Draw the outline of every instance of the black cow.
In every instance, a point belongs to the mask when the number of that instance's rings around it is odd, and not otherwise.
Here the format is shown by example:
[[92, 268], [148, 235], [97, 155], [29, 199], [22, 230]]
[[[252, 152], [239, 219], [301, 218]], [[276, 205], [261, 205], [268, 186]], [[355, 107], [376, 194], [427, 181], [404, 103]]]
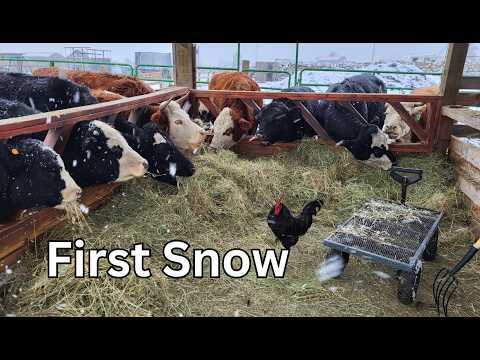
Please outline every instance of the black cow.
[[75, 202], [80, 196], [81, 190], [66, 170], [61, 157], [53, 150], [36, 139], [13, 139], [6, 143], [0, 143], [0, 220], [5, 220], [17, 210], [34, 208], [53, 207], [64, 209], [66, 204]]
[[29, 106], [35, 110], [45, 112], [93, 104], [97, 103], [96, 98], [91, 95], [89, 88], [77, 84], [68, 80], [56, 77], [40, 76], [35, 76], [19, 73], [10, 73], [0, 72], [0, 98], [11, 100], [19, 101]]
[[[327, 90], [327, 92], [352, 93], [386, 93], [386, 87], [383, 81], [375, 76], [370, 74], [360, 74], [347, 78], [339, 83], [331, 85]], [[384, 124], [386, 107], [384, 102], [354, 102], [353, 105], [362, 115], [368, 122], [377, 126], [382, 129]], [[343, 103], [335, 103], [340, 107], [344, 107]], [[345, 110], [349, 111], [351, 110], [347, 109]]]
[[[304, 119], [299, 109], [295, 106], [293, 102], [287, 99], [275, 99], [269, 104], [264, 106], [256, 116], [257, 124], [258, 122], [257, 130], [254, 138], [262, 139], [265, 144], [272, 144], [276, 142], [289, 142], [301, 139], [305, 136], [311, 137], [317, 134]], [[302, 101], [303, 105], [313, 114], [318, 113], [319, 102], [315, 100], [313, 101]], [[292, 87], [283, 91], [288, 92], [314, 92], [311, 88], [305, 87]]]
[[[364, 161], [368, 164], [380, 167], [387, 170], [395, 163], [395, 158], [388, 148], [387, 136], [376, 125], [365, 122], [356, 114], [334, 101], [323, 100], [303, 102], [319, 122], [331, 138], [335, 140], [338, 145], [343, 145], [351, 152], [355, 159]], [[292, 141], [290, 139], [297, 139], [304, 135], [309, 137], [314, 134], [312, 129], [304, 124], [295, 128], [295, 124], [300, 114], [292, 105], [285, 105], [289, 102], [282, 101], [285, 106], [281, 106], [278, 101], [265, 106], [258, 115], [257, 120], [259, 124], [256, 135], [262, 138], [268, 143], [280, 141]], [[368, 118], [368, 107], [361, 104], [353, 104], [364, 117]], [[366, 92], [366, 88], [359, 89], [362, 87], [353, 81], [345, 86], [354, 88], [360, 92]], [[295, 91], [306, 92], [308, 88], [295, 88]], [[336, 89], [340, 91], [341, 87]]]
[[[17, 210], [22, 209], [48, 207], [64, 208], [65, 204], [76, 200], [81, 195], [81, 190], [66, 170], [62, 158], [52, 149], [46, 146], [39, 139], [32, 139], [30, 135], [21, 135], [8, 140], [4, 143], [0, 141], [0, 220], [4, 220]], [[20, 102], [0, 99], [0, 119], [31, 115], [37, 112]]]
[[115, 121], [115, 128], [120, 131], [127, 141], [130, 146], [148, 161], [149, 167], [148, 171], [154, 179], [176, 186], [177, 185], [176, 176], [181, 176], [188, 177], [194, 175], [195, 169], [191, 161], [184, 156], [176, 147], [167, 136], [161, 134], [157, 124], [151, 122], [147, 123], [142, 127], [140, 127], [119, 117]]

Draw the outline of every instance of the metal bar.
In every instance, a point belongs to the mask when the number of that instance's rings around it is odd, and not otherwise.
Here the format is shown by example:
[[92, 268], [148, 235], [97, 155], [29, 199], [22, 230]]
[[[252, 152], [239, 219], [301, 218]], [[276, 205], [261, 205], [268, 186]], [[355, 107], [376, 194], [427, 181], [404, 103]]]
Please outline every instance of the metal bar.
[[295, 59], [295, 63], [294, 72], [295, 70], [294, 77], [294, 84], [295, 86], [299, 85], [297, 83], [298, 60], [299, 56], [299, 43], [296, 43]]
[[238, 43], [237, 46], [237, 71], [240, 71], [240, 59], [241, 61], [240, 52], [240, 43]]

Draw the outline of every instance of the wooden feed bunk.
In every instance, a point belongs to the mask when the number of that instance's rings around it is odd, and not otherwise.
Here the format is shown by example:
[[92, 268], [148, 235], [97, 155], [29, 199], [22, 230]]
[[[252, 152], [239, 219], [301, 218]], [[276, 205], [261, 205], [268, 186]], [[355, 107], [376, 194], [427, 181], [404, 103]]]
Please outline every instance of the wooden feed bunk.
[[[126, 111], [132, 111], [140, 107], [174, 98], [182, 105], [187, 102], [190, 114], [194, 117], [198, 115], [199, 98], [207, 106], [214, 115], [218, 115], [219, 111], [210, 99], [216, 97], [240, 98], [251, 110], [255, 109], [254, 99], [266, 99], [287, 98], [297, 103], [308, 122], [313, 124], [314, 118], [299, 101], [306, 100], [315, 100], [324, 99], [347, 102], [356, 101], [374, 102], [379, 101], [390, 103], [417, 136], [421, 142], [405, 144], [391, 144], [392, 151], [399, 152], [431, 153], [443, 134], [440, 120], [442, 96], [381, 94], [307, 93], [276, 92], [217, 91], [200, 90], [172, 86], [150, 94], [87, 106], [9, 119], [0, 121], [0, 140], [16, 135], [27, 134], [48, 130], [45, 142], [61, 154], [75, 122], [104, 118], [111, 119], [113, 115]], [[36, 240], [43, 234], [66, 220], [64, 211], [49, 208], [25, 213], [12, 222], [0, 224], [0, 272], [4, 270], [5, 265], [13, 265], [25, 251], [29, 243]], [[232, 149], [236, 152], [247, 156], [270, 155], [295, 148], [299, 143], [277, 144], [266, 147], [256, 141], [248, 142], [248, 136]], [[114, 189], [120, 185], [113, 183], [85, 188], [80, 201], [93, 211], [104, 203], [112, 196]], [[427, 116], [424, 128], [418, 124], [400, 103], [403, 102], [422, 102], [428, 104]], [[321, 127], [315, 122], [315, 129], [321, 142], [333, 144]]]

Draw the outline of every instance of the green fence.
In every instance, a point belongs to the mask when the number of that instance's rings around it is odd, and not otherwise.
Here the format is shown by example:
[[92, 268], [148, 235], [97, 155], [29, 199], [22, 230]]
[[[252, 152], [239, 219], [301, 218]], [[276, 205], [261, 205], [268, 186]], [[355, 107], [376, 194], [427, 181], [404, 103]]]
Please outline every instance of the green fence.
[[0, 62], [8, 62], [8, 64], [3, 66], [7, 67], [7, 71], [10, 71], [9, 68], [14, 68], [19, 66], [24, 67], [34, 67], [30, 63], [35, 63], [48, 64], [48, 66], [53, 67], [58, 64], [81, 65], [96, 65], [108, 67], [112, 67], [113, 66], [127, 69], [129, 75], [135, 76], [135, 70], [133, 66], [129, 64], [125, 63], [98, 62], [94, 61], [82, 61], [64, 60], [60, 60], [40, 59], [30, 58], [0, 57]]
[[[331, 72], [354, 73], [367, 73], [375, 75], [385, 74], [406, 75], [420, 75], [425, 76], [429, 75], [441, 77], [442, 73], [440, 72], [408, 72], [400, 71], [366, 70], [352, 70], [342, 69], [320, 68], [303, 68], [299, 73], [298, 81], [297, 86], [308, 86], [327, 87], [333, 84], [311, 83], [307, 83], [303, 82], [303, 72]], [[413, 90], [413, 87], [387, 87], [387, 89], [392, 90]]]
[[[134, 67], [126, 63], [113, 63], [90, 61], [56, 60], [44, 59], [8, 57], [0, 57], [0, 65], [4, 62], [8, 63], [2, 66], [8, 71], [11, 69], [16, 69], [33, 68], [32, 64], [36, 63], [45, 64], [49, 66], [55, 66], [59, 64], [76, 65], [84, 66], [91, 65], [105, 66], [106, 68], [117, 67], [125, 69], [127, 74], [137, 77], [142, 80], [174, 84], [173, 73], [174, 65], [141, 64]], [[299, 43], [295, 43], [295, 62], [293, 68], [293, 85], [292, 82], [292, 74], [290, 71], [278, 70], [267, 70], [250, 68], [245, 71], [252, 74], [260, 73], [285, 74], [288, 78], [288, 86], [304, 86], [327, 87], [332, 84], [320, 83], [309, 83], [303, 81], [304, 72], [330, 72], [353, 73], [370, 73], [375, 75], [388, 74], [404, 75], [441, 76], [441, 72], [410, 72], [394, 71], [372, 70], [355, 70], [324, 68], [306, 67], [299, 71]], [[237, 42], [237, 54], [236, 59], [237, 63], [235, 67], [220, 67], [198, 66], [197, 70], [205, 70], [213, 72], [222, 71], [240, 71], [241, 61], [241, 44]], [[170, 70], [161, 73], [160, 76], [142, 76], [142, 69], [151, 69]], [[390, 90], [412, 90], [412, 88], [406, 87], [386, 87]], [[208, 84], [208, 81], [199, 79], [199, 72], [197, 71], [197, 84]], [[274, 90], [281, 90], [284, 88], [261, 86], [261, 89]], [[210, 72], [206, 74], [209, 76]]]

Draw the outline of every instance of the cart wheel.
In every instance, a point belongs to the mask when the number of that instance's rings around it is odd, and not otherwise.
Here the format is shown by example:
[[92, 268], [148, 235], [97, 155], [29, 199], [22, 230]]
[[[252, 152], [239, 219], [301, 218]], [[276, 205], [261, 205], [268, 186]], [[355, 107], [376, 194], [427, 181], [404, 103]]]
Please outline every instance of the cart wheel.
[[343, 266], [339, 275], [333, 278], [336, 278], [342, 275], [349, 261], [349, 253], [339, 251], [335, 249], [331, 249], [327, 254], [325, 257], [325, 260], [327, 260], [333, 257], [340, 256], [342, 257], [343, 261]]
[[421, 272], [422, 265], [420, 259], [414, 271], [408, 272], [402, 271], [399, 278], [398, 297], [399, 301], [403, 304], [408, 305], [415, 301], [418, 288], [420, 280]]
[[423, 254], [423, 259], [427, 261], [431, 261], [435, 260], [437, 252], [438, 238], [438, 229], [437, 229], [428, 243]]

